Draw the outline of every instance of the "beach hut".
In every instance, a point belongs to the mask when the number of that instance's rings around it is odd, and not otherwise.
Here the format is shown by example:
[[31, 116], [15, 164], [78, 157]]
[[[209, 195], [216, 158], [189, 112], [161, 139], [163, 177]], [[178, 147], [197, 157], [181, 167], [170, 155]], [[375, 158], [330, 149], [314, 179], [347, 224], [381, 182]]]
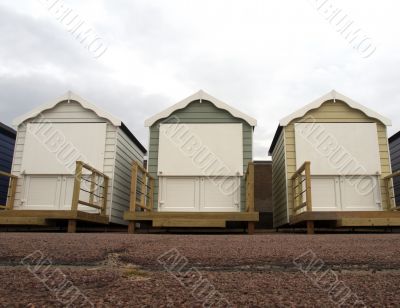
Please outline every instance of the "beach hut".
[[135, 221], [151, 221], [153, 227], [225, 227], [227, 222], [234, 221], [248, 222], [250, 233], [254, 227], [254, 222], [258, 220], [258, 214], [254, 209], [254, 166], [252, 162], [252, 149], [253, 131], [256, 124], [256, 120], [208, 94], [202, 90], [155, 115], [145, 121], [145, 126], [149, 127], [150, 137], [147, 171], [137, 165], [133, 171], [133, 177], [139, 181], [132, 180], [131, 210], [125, 214], [125, 219], [130, 221], [130, 232], [134, 231]]
[[123, 219], [123, 214], [129, 207], [130, 172], [133, 161], [142, 164], [146, 150], [124, 124], [121, 120], [69, 91], [63, 96], [28, 113], [14, 120], [14, 126], [18, 129], [11, 174], [17, 179], [12, 207], [4, 211], [0, 211], [0, 224], [37, 225], [47, 224], [54, 220], [68, 220], [68, 228], [71, 233], [75, 231], [77, 221], [82, 221], [106, 224], [110, 222], [117, 224], [127, 224]]
[[386, 126], [391, 125], [390, 120], [334, 90], [282, 119], [279, 124], [269, 151], [273, 161], [273, 180], [274, 226], [278, 228], [284, 226], [306, 224], [310, 234], [314, 231], [314, 221], [329, 223], [338, 226], [384, 226], [400, 224], [398, 213], [392, 211], [391, 169], [389, 155]]
[[13, 156], [14, 149], [16, 136], [16, 131], [10, 127], [0, 122], [0, 206], [5, 207], [7, 200], [7, 196], [9, 189], [9, 179], [8, 175], [11, 171], [12, 160]]
[[[395, 134], [389, 138], [389, 143], [391, 162], [392, 169], [394, 173], [400, 173], [400, 131]], [[396, 207], [400, 206], [400, 177], [396, 177], [393, 179]]]

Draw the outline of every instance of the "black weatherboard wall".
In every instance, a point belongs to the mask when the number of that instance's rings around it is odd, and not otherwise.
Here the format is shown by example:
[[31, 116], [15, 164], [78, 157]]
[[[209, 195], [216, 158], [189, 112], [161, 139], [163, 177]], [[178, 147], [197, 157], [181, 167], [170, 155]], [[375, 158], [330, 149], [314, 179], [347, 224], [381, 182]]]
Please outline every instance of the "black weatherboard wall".
[[[392, 170], [393, 172], [400, 171], [400, 131], [389, 138], [389, 143], [391, 160]], [[394, 177], [394, 187], [396, 198], [396, 205], [400, 207], [400, 178], [396, 177], [395, 179]]]
[[[11, 128], [0, 122], [0, 171], [11, 173], [11, 168], [14, 149], [16, 136], [16, 131]], [[6, 177], [0, 176], [0, 205], [5, 205], [7, 196], [8, 185], [9, 179]]]

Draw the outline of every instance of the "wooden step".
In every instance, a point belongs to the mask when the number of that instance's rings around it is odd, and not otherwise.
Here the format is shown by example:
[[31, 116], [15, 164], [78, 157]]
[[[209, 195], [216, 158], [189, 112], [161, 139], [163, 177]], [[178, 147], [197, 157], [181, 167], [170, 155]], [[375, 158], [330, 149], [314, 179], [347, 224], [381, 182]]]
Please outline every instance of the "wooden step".
[[216, 227], [225, 228], [226, 226], [226, 221], [223, 219], [193, 219], [173, 218], [157, 218], [153, 220], [152, 225], [154, 227]]
[[0, 217], [0, 225], [30, 225], [43, 226], [47, 225], [46, 220], [45, 218], [37, 217]]
[[390, 217], [388, 218], [341, 218], [343, 219], [337, 221], [337, 226], [340, 227], [353, 227], [382, 226], [400, 226], [400, 218], [398, 217]]

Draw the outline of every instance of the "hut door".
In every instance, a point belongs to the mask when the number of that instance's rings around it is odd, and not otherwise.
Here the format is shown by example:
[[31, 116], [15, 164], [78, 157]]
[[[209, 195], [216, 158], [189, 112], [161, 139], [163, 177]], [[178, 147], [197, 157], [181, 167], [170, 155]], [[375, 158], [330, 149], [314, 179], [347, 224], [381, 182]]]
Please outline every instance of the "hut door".
[[240, 211], [240, 177], [224, 177], [218, 178], [198, 177], [159, 177], [160, 185], [160, 191], [159, 211], [206, 212], [219, 212]]

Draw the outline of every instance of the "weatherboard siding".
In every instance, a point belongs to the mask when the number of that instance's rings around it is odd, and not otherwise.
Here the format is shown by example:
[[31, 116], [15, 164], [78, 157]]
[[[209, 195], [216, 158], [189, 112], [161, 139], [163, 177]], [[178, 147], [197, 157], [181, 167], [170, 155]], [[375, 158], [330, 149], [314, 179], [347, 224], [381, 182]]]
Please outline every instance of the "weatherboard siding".
[[[243, 131], [243, 169], [246, 173], [248, 163], [252, 160], [252, 142], [253, 128], [248, 123], [241, 119], [233, 117], [230, 113], [214, 106], [211, 102], [203, 100], [200, 104], [198, 100], [191, 103], [184, 108], [173, 112], [169, 117], [159, 120], [150, 127], [150, 141], [149, 146], [148, 169], [149, 173], [155, 178], [154, 207], [157, 208], [158, 204], [158, 192], [159, 186], [157, 173], [158, 169], [158, 158], [159, 136], [159, 124], [163, 122], [167, 122], [171, 117], [178, 118], [181, 123], [242, 123]], [[241, 179], [241, 210], [244, 210], [245, 206], [245, 193], [244, 176]]]
[[[0, 131], [0, 171], [7, 172], [5, 173], [10, 173], [11, 169], [14, 149], [15, 143], [15, 136], [13, 137], [7, 134]], [[0, 205], [5, 205], [7, 197], [9, 180], [7, 177], [0, 177]]]
[[[389, 144], [390, 146], [390, 153], [392, 169], [393, 172], [400, 171], [400, 135], [397, 135], [395, 139], [392, 137]], [[393, 180], [395, 187], [396, 205], [400, 207], [400, 178], [398, 177], [397, 177]]]
[[131, 172], [132, 162], [135, 161], [142, 165], [144, 158], [144, 154], [129, 138], [122, 130], [121, 128], [117, 128], [117, 141], [115, 167], [113, 185], [113, 194], [112, 199], [113, 205], [111, 215], [112, 222], [123, 224], [127, 224], [127, 222], [122, 219], [124, 212], [129, 210], [130, 198]]
[[275, 147], [272, 154], [272, 184], [273, 212], [273, 222], [274, 228], [284, 224], [288, 223], [287, 195], [287, 191], [286, 189], [287, 185], [286, 176], [285, 153], [284, 132], [282, 131], [278, 139]]

